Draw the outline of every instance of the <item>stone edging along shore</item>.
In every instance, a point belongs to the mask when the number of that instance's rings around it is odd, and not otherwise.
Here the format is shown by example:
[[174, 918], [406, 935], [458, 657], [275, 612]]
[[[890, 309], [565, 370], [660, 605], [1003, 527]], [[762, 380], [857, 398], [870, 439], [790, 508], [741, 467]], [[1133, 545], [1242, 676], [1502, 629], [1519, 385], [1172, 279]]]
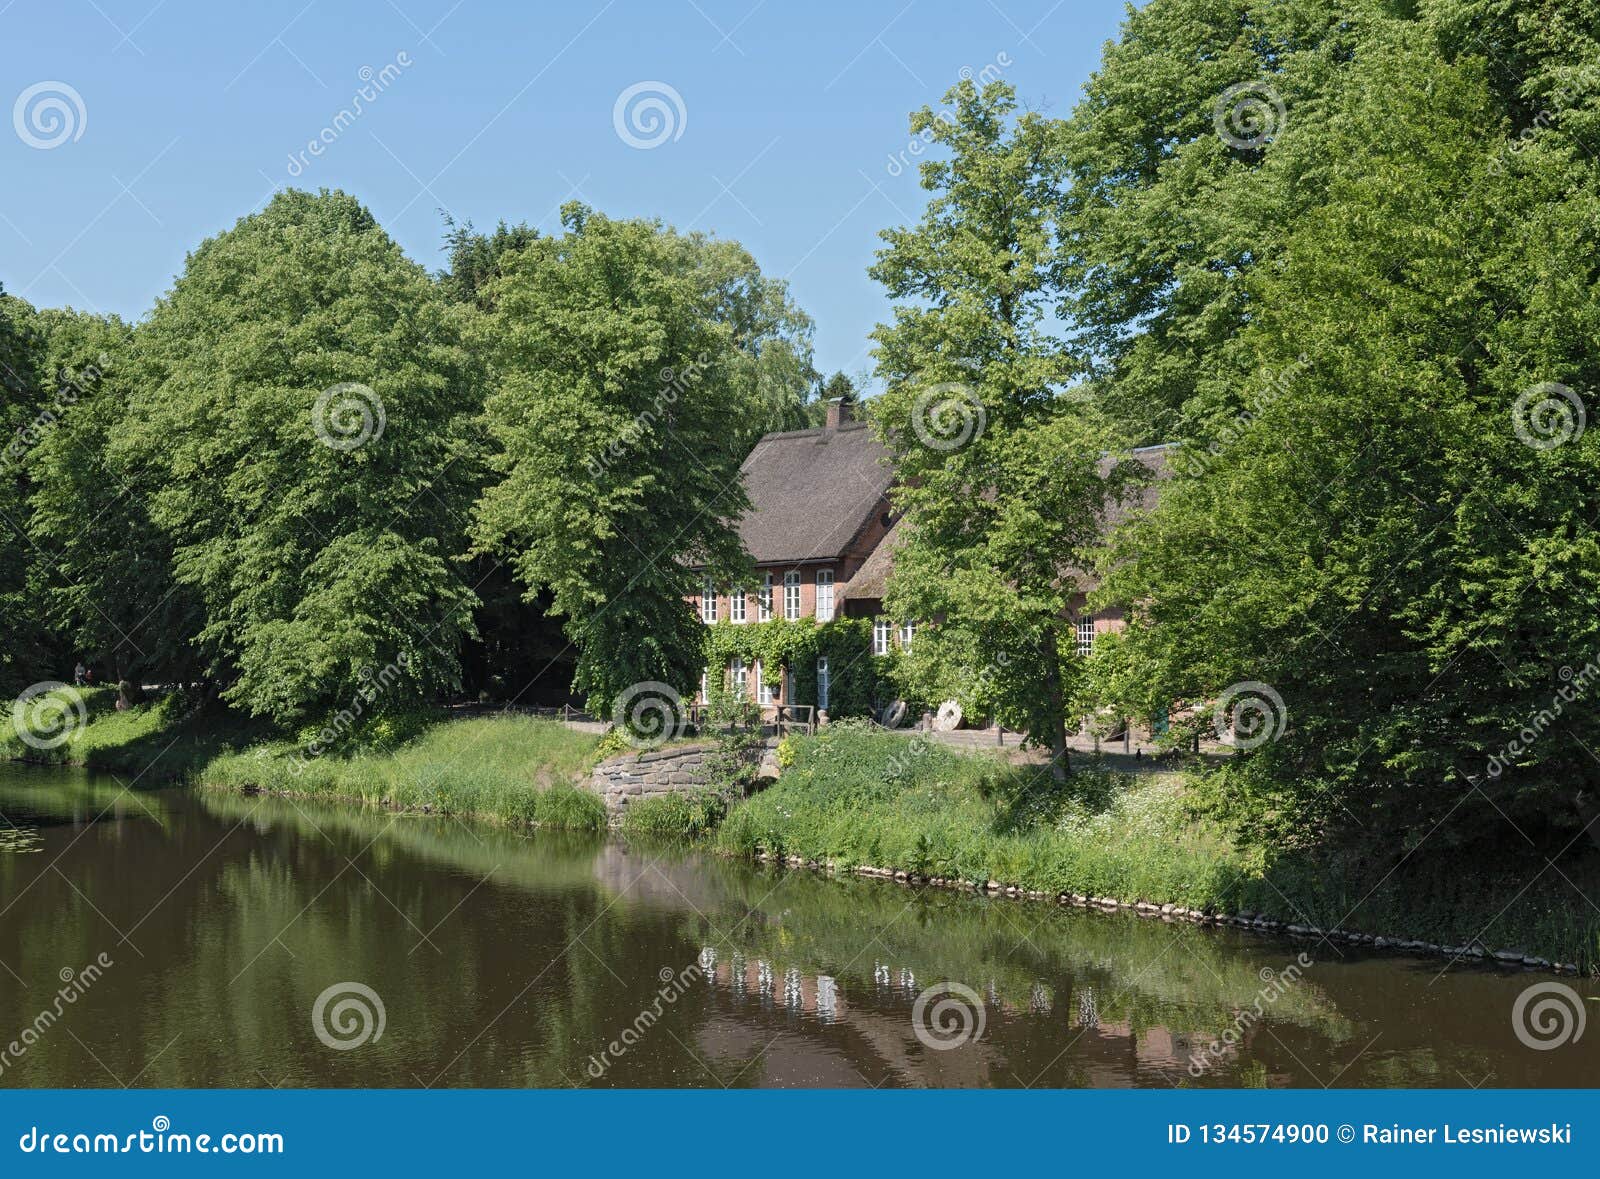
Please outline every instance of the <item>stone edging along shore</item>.
[[[1214, 926], [1225, 926], [1300, 939], [1327, 940], [1401, 953], [1439, 955], [1455, 961], [1472, 961], [1491, 965], [1575, 975], [1582, 973], [1575, 964], [1556, 963], [1509, 948], [1491, 951], [1477, 941], [1463, 947], [1347, 930], [1326, 930], [1247, 911], [1229, 914], [1145, 901], [1130, 902], [1066, 892], [1057, 895], [991, 880], [982, 885], [891, 869], [860, 865], [845, 870], [848, 874], [892, 881], [906, 886], [920, 886], [981, 893], [1018, 900], [1055, 901], [1062, 905], [1105, 912], [1128, 911], [1139, 917]], [[760, 852], [756, 859], [837, 875], [841, 870], [832, 862], [808, 861], [799, 856], [779, 857]]]

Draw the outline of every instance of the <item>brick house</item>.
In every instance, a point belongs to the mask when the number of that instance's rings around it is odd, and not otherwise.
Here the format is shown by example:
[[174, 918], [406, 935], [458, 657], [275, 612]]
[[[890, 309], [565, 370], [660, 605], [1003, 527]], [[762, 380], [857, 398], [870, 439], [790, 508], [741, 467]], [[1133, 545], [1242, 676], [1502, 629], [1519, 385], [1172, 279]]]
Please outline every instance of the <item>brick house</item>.
[[[872, 618], [871, 653], [881, 656], [914, 640], [914, 625], [894, 625], [883, 611], [883, 600], [904, 521], [894, 514], [889, 496], [893, 475], [889, 453], [864, 422], [856, 421], [849, 402], [830, 402], [823, 427], [769, 434], [760, 440], [740, 468], [751, 509], [739, 522], [739, 536], [755, 567], [753, 584], [741, 587], [718, 586], [707, 578], [693, 603], [704, 623], [752, 624], [776, 619]], [[792, 669], [786, 669], [779, 684], [763, 684], [763, 669], [734, 658], [725, 668], [708, 668], [697, 696], [704, 703], [709, 677], [721, 673], [724, 687], [737, 685], [745, 697], [764, 708], [785, 704], [828, 706], [829, 667], [818, 661], [816, 699], [797, 700]], [[1124, 521], [1133, 510], [1153, 504], [1158, 482], [1168, 474], [1169, 445], [1136, 449], [1133, 457], [1151, 468], [1156, 478], [1138, 501], [1113, 509], [1105, 523], [1108, 529]], [[1077, 620], [1078, 651], [1088, 653], [1096, 634], [1123, 628], [1121, 611], [1086, 614]], [[1081, 611], [1085, 596], [1079, 594], [1073, 608]], [[1092, 576], [1076, 574], [1094, 589]]]
[[[704, 623], [752, 624], [776, 619], [829, 621], [837, 617], [875, 617], [881, 614], [881, 585], [873, 598], [853, 592], [854, 581], [879, 553], [894, 521], [888, 494], [893, 477], [887, 452], [865, 422], [855, 420], [850, 402], [830, 401], [823, 427], [769, 434], [762, 437], [740, 468], [751, 509], [740, 519], [739, 536], [755, 567], [753, 583], [742, 587], [719, 586], [707, 578], [694, 604]], [[734, 660], [722, 671], [726, 684], [739, 684], [748, 698], [764, 707], [801, 702], [827, 708], [828, 667], [819, 665], [817, 701], [795, 701], [791, 674], [771, 686], [762, 683], [762, 669]], [[706, 698], [703, 680], [699, 699]]]

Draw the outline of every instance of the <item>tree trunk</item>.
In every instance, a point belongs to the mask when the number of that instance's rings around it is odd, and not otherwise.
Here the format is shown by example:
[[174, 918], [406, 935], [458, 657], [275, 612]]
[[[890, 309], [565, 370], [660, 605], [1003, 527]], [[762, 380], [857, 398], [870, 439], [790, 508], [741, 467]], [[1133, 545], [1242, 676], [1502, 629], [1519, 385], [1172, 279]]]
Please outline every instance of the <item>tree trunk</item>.
[[1046, 724], [1051, 748], [1051, 773], [1053, 781], [1058, 784], [1064, 783], [1070, 771], [1070, 767], [1065, 720], [1065, 702], [1060, 673], [1056, 632], [1052, 628], [1046, 630], [1043, 642], [1043, 651], [1047, 665], [1047, 698], [1049, 710]]

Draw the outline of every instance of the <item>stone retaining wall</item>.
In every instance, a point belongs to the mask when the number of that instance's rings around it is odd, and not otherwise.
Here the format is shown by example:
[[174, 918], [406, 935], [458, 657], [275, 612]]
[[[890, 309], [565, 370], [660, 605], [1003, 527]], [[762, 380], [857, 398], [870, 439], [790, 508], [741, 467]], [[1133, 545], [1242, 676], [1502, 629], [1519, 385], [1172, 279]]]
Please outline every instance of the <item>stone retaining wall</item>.
[[[704, 768], [706, 757], [716, 747], [711, 743], [701, 743], [626, 754], [600, 762], [595, 768], [589, 784], [601, 797], [615, 818], [633, 801], [673, 793], [686, 793], [705, 786]], [[773, 739], [763, 751], [759, 776], [776, 777], [776, 768]]]
[[702, 773], [706, 756], [714, 748], [708, 743], [627, 754], [598, 763], [594, 771], [590, 787], [599, 793], [610, 811], [619, 813], [635, 800], [677, 792], [684, 792], [704, 785]]

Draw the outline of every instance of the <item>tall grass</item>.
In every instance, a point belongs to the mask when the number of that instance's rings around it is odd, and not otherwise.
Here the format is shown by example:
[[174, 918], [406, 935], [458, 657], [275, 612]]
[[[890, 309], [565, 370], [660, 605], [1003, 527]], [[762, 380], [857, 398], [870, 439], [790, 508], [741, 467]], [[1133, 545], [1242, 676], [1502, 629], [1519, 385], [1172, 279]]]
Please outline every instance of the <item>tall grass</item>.
[[956, 753], [935, 744], [870, 733], [840, 725], [797, 745], [795, 764], [774, 787], [734, 809], [715, 837], [718, 849], [746, 856], [760, 852], [852, 866], [870, 865], [979, 883], [991, 880], [1028, 887], [1199, 905], [1212, 901], [1243, 867], [1220, 832], [1184, 821], [1176, 777], [1141, 780], [1091, 771], [1079, 772], [1062, 788], [1034, 768], [1016, 768], [989, 756]]
[[1503, 857], [1365, 858], [1347, 852], [1317, 856], [1244, 846], [1222, 827], [1191, 814], [1180, 775], [1134, 776], [1082, 769], [1061, 786], [1033, 769], [1009, 766], [995, 757], [962, 755], [928, 742], [837, 725], [794, 744], [794, 763], [775, 787], [734, 807], [714, 836], [714, 847], [729, 854], [793, 856], [848, 867], [867, 865], [981, 884], [990, 881], [1053, 893], [1067, 892], [1228, 912], [1254, 910], [1290, 922], [1454, 945], [1481, 940], [1488, 949], [1511, 947], [1590, 970], [1600, 963], [1600, 916], [1581, 894], [1600, 895], [1600, 858], [1587, 851], [1562, 864], [1562, 873], [1545, 872], [1546, 864]]
[[677, 793], [655, 796], [634, 802], [623, 812], [620, 827], [624, 834], [631, 837], [650, 837], [686, 840], [700, 838], [714, 831], [728, 813], [727, 799], [715, 790], [706, 789], [688, 793]]
[[[117, 712], [115, 688], [97, 687], [61, 688], [50, 694], [55, 706], [32, 714], [45, 730], [37, 734], [52, 739], [44, 744], [25, 742], [10, 715], [0, 719], [0, 758], [47, 764], [75, 764], [108, 771], [140, 784], [154, 784], [188, 777], [221, 753], [240, 748], [261, 737], [262, 727], [229, 713], [209, 697], [180, 691]], [[55, 745], [55, 721], [67, 720], [67, 740]]]
[[310, 758], [298, 747], [280, 741], [214, 760], [201, 771], [200, 780], [205, 785], [260, 789], [300, 797], [360, 802], [369, 805], [470, 816], [510, 824], [533, 824], [583, 830], [603, 829], [608, 818], [600, 796], [578, 785], [589, 769], [597, 739], [550, 721], [516, 715], [442, 722], [390, 752], [370, 749]]

